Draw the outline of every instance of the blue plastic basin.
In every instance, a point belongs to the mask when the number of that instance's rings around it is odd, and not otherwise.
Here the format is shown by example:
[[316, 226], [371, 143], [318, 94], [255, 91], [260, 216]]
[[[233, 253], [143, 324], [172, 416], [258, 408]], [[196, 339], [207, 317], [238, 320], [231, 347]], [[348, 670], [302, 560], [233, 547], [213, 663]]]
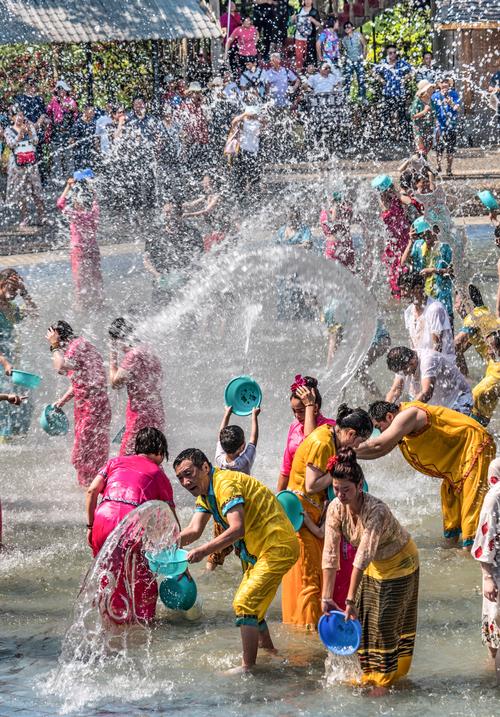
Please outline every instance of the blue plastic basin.
[[170, 609], [187, 611], [195, 604], [197, 596], [197, 587], [195, 581], [186, 572], [179, 578], [167, 578], [162, 581], [159, 587], [159, 596], [165, 606]]
[[12, 382], [17, 385], [23, 386], [27, 388], [37, 388], [42, 380], [40, 376], [27, 372], [15, 369], [12, 372]]
[[69, 426], [68, 418], [62, 409], [56, 408], [52, 405], [48, 404], [42, 411], [39, 421], [41, 427], [48, 435], [53, 436], [65, 435], [68, 432]]
[[359, 648], [362, 630], [359, 620], [345, 620], [345, 616], [343, 612], [337, 611], [330, 611], [327, 615], [323, 615], [320, 619], [318, 625], [318, 633], [321, 640], [325, 647], [336, 655], [351, 655]]

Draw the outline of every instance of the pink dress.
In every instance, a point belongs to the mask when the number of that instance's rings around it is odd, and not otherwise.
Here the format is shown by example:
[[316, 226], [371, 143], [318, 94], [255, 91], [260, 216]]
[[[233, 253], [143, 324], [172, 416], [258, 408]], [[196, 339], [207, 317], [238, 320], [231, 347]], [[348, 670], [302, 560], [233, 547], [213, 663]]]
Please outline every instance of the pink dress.
[[340, 215], [338, 218], [332, 217], [330, 213], [326, 210], [322, 210], [320, 214], [320, 223], [325, 239], [325, 245], [324, 254], [326, 258], [336, 260], [354, 272], [355, 264], [355, 255], [350, 228], [352, 219], [352, 208], [349, 206], [339, 208]]
[[70, 259], [76, 297], [79, 306], [84, 309], [93, 309], [102, 307], [103, 301], [103, 282], [101, 270], [101, 257], [97, 239], [97, 232], [99, 220], [99, 207], [95, 201], [90, 211], [67, 208], [66, 197], [60, 197], [57, 201], [57, 206], [70, 220]]
[[382, 254], [382, 260], [386, 266], [388, 274], [388, 279], [392, 294], [397, 299], [401, 299], [401, 293], [398, 284], [398, 279], [402, 272], [401, 259], [410, 237], [410, 224], [405, 212], [405, 208], [399, 198], [395, 195], [391, 203], [390, 207], [382, 212], [381, 218], [387, 228], [390, 238]]
[[128, 455], [135, 452], [135, 441], [138, 431], [147, 427], [154, 427], [165, 433], [165, 417], [161, 391], [163, 376], [161, 362], [150, 346], [146, 344], [140, 344], [127, 351], [120, 368], [127, 373], [126, 384], [128, 395], [125, 430], [120, 449], [120, 455]]
[[[348, 593], [354, 558], [356, 554], [356, 549], [341, 537], [339, 569], [336, 576], [333, 599], [341, 609], [345, 609], [345, 600]], [[296, 418], [290, 426], [287, 438], [287, 442], [283, 458], [280, 472], [284, 475], [289, 476], [294, 456], [297, 449], [300, 444], [304, 439], [304, 426]], [[332, 426], [336, 423], [334, 419], [325, 418], [320, 412], [316, 418], [316, 427], [327, 423]]]
[[[105, 479], [103, 498], [95, 512], [92, 533], [92, 548], [94, 557], [98, 554], [108, 536], [127, 514], [147, 501], [156, 500], [164, 501], [174, 508], [173, 493], [171, 483], [162, 468], [144, 455], [130, 455], [111, 459], [99, 472]], [[132, 622], [136, 619], [148, 621], [154, 619], [157, 597], [157, 586], [155, 577], [151, 572], [142, 551], [141, 538], [132, 534], [138, 531], [131, 531], [130, 536], [125, 536], [111, 555], [111, 570], [115, 583], [112, 593], [102, 607], [108, 617], [118, 624]], [[103, 578], [101, 585], [103, 589], [108, 586], [107, 578]]]
[[257, 40], [257, 29], [253, 26], [248, 28], [240, 25], [232, 34], [232, 37], [237, 40], [238, 48], [238, 53], [240, 57], [256, 57], [258, 53], [256, 44]]
[[101, 355], [91, 343], [82, 337], [77, 337], [71, 341], [64, 355], [69, 366], [68, 375], [72, 384], [74, 395], [74, 412], [75, 436], [71, 462], [76, 469], [78, 482], [83, 486], [88, 486], [96, 476], [99, 469], [107, 459], [109, 451], [109, 436], [111, 412], [107, 389], [106, 373]]

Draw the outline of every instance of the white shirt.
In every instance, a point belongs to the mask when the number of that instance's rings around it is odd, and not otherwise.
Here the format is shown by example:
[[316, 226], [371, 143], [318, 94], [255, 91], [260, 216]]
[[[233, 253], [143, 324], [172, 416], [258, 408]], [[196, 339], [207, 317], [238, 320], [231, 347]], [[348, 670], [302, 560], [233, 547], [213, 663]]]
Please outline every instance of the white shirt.
[[342, 77], [340, 72], [336, 69], [329, 72], [329, 73], [326, 77], [322, 76], [319, 72], [314, 75], [307, 78], [307, 84], [313, 89], [315, 94], [324, 93], [330, 93], [342, 83]]
[[439, 405], [458, 410], [462, 407], [468, 406], [470, 412], [473, 403], [473, 399], [470, 387], [465, 378], [454, 363], [450, 363], [442, 354], [432, 350], [422, 350], [417, 352], [419, 357], [419, 366], [414, 374], [410, 376], [404, 376], [405, 382], [405, 388], [413, 399], [422, 391], [422, 380], [427, 379], [435, 379], [432, 398], [427, 402], [431, 405]]
[[252, 154], [257, 154], [259, 150], [261, 124], [259, 119], [245, 119], [243, 122], [240, 137], [240, 149]]
[[456, 361], [453, 334], [448, 314], [443, 304], [438, 301], [428, 297], [424, 310], [420, 316], [417, 316], [414, 304], [410, 304], [404, 312], [404, 317], [405, 325], [410, 337], [411, 346], [414, 350], [427, 349], [434, 350], [432, 334], [442, 334], [442, 349], [441, 353], [453, 363]]
[[100, 148], [102, 154], [108, 154], [111, 149], [111, 145], [108, 133], [107, 128], [111, 123], [112, 125], [112, 120], [110, 116], [106, 114], [104, 114], [97, 119], [96, 124], [95, 136], [99, 138], [100, 142]]

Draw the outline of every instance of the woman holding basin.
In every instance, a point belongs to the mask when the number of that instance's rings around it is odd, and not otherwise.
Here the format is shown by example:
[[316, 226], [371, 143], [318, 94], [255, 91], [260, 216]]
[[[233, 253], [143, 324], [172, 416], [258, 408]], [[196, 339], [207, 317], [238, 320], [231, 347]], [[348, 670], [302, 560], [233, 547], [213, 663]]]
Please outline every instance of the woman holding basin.
[[300, 499], [306, 518], [304, 524], [297, 534], [300, 547], [300, 558], [285, 576], [282, 585], [282, 610], [284, 623], [304, 626], [310, 629], [315, 629], [321, 614], [322, 581], [321, 560], [323, 545], [323, 533], [322, 524], [327, 496], [326, 492], [332, 481], [330, 474], [326, 473], [328, 460], [342, 448], [356, 447], [371, 435], [373, 427], [372, 422], [367, 412], [359, 408], [353, 409], [342, 403], [339, 407], [335, 427], [325, 424], [312, 431], [297, 448], [292, 464], [288, 485], [288, 489], [294, 492]]
[[323, 589], [322, 606], [325, 613], [339, 608], [331, 598], [339, 565], [340, 542], [342, 538], [357, 547], [345, 610], [345, 620], [359, 618], [362, 628], [361, 641], [358, 654], [363, 676], [361, 682], [374, 685], [380, 694], [397, 679], [407, 674], [411, 665], [416, 634], [419, 575], [419, 560], [417, 548], [408, 532], [401, 526], [384, 502], [363, 491], [363, 471], [357, 462], [355, 453], [350, 447], [339, 451], [328, 460], [327, 469], [336, 497], [328, 507], [325, 526], [325, 542], [322, 559], [323, 577]]

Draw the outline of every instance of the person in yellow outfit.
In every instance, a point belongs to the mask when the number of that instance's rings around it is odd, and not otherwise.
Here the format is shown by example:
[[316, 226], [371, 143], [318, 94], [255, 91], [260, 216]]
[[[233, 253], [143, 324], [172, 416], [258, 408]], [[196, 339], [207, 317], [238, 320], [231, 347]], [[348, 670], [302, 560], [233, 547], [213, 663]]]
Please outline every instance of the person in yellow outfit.
[[496, 408], [500, 394], [500, 364], [499, 357], [487, 338], [500, 330], [500, 321], [484, 304], [480, 291], [473, 285], [469, 285], [468, 290], [470, 301], [457, 292], [455, 307], [458, 314], [463, 318], [463, 327], [455, 337], [455, 346], [457, 358], [457, 364], [464, 375], [469, 375], [465, 358], [465, 353], [472, 345], [487, 364], [485, 375], [473, 389], [474, 406], [472, 416], [484, 426], [488, 425]]
[[426, 475], [442, 479], [441, 494], [444, 534], [447, 539], [456, 541], [461, 534], [464, 548], [470, 548], [474, 540], [483, 499], [488, 489], [487, 475], [488, 467], [496, 452], [494, 439], [477, 421], [465, 415], [440, 406], [432, 406], [418, 401], [396, 404], [377, 400], [369, 407], [369, 413], [376, 427], [380, 429], [381, 435], [362, 444], [357, 450], [358, 459], [375, 459], [388, 454], [398, 445], [406, 461], [416, 470]]
[[243, 648], [242, 665], [230, 672], [250, 671], [256, 663], [258, 648], [274, 651], [274, 647], [265, 618], [266, 613], [279, 587], [283, 576], [296, 561], [299, 555], [299, 545], [291, 523], [273, 493], [255, 478], [240, 472], [213, 468], [204, 453], [194, 448], [181, 452], [175, 460], [173, 466], [181, 485], [196, 498], [196, 510], [189, 524], [180, 534], [180, 546], [189, 545], [200, 537], [211, 517], [224, 529], [219, 536], [190, 551], [187, 559], [189, 563], [196, 563], [232, 544], [238, 549], [244, 570], [243, 578], [233, 600], [233, 606], [236, 616], [236, 625], [240, 627]]
[[361, 642], [357, 653], [363, 674], [362, 683], [375, 684], [379, 695], [395, 681], [408, 673], [411, 665], [416, 634], [419, 578], [419, 558], [417, 548], [407, 530], [401, 526], [386, 504], [379, 499], [363, 491], [363, 472], [352, 449], [343, 449], [330, 459], [327, 467], [332, 477], [335, 498], [328, 507], [325, 526], [325, 544], [323, 554], [323, 609], [325, 613], [340, 608], [331, 598], [340, 566], [341, 540], [346, 540], [357, 548], [346, 601], [345, 620], [359, 618], [362, 626]]
[[282, 580], [282, 614], [284, 623], [304, 626], [309, 629], [315, 629], [321, 616], [322, 580], [321, 562], [323, 546], [323, 529], [324, 507], [327, 496], [326, 492], [332, 481], [330, 474], [326, 470], [328, 460], [341, 448], [354, 447], [370, 436], [373, 426], [367, 412], [360, 408], [352, 409], [343, 403], [338, 410], [335, 426], [324, 424], [310, 433], [298, 447], [294, 457], [287, 488], [299, 496], [304, 512], [304, 525], [297, 534], [300, 546], [300, 558]]

